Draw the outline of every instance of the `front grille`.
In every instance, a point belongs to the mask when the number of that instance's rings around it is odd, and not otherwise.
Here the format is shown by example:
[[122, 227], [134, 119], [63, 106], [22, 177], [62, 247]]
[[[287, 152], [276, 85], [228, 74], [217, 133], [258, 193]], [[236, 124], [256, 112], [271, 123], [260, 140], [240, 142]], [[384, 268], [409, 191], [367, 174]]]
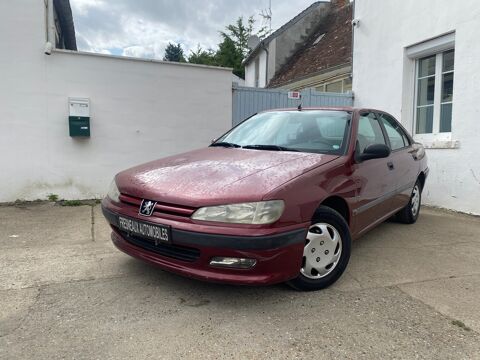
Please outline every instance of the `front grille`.
[[155, 245], [154, 241], [149, 239], [144, 238], [129, 234], [116, 228], [116, 229], [122, 236], [125, 240], [133, 245], [154, 253], [167, 257], [188, 262], [193, 262], [197, 260], [200, 256], [200, 250], [193, 248], [175, 245], [167, 244], [161, 244]]
[[[158, 215], [156, 216], [169, 215], [184, 217], [189, 217], [195, 212], [196, 208], [166, 203], [161, 202], [157, 202], [152, 216]], [[120, 201], [123, 203], [134, 206], [139, 209], [141, 203], [143, 199], [129, 195], [121, 194], [119, 197]]]

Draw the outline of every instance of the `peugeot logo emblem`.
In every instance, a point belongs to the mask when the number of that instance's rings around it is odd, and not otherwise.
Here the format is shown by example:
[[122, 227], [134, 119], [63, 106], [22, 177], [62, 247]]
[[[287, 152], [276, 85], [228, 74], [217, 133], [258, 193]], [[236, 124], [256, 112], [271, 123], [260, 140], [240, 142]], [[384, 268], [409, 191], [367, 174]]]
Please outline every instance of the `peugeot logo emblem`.
[[143, 199], [141, 205], [140, 204], [139, 214], [145, 216], [151, 216], [155, 208], [156, 202], [149, 200]]

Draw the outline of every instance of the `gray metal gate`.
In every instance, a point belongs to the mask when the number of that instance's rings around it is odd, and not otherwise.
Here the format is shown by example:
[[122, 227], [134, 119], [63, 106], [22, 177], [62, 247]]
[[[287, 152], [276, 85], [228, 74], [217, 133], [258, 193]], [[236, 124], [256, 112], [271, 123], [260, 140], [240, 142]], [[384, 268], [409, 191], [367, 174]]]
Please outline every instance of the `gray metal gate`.
[[274, 89], [267, 89], [247, 87], [242, 87], [235, 85], [233, 87], [232, 112], [232, 122], [234, 126], [248, 117], [258, 112], [269, 109], [297, 107], [301, 103], [303, 107], [330, 106], [353, 106], [353, 93], [328, 93], [318, 92], [313, 89], [306, 89], [301, 92], [301, 100], [288, 99], [288, 90]]

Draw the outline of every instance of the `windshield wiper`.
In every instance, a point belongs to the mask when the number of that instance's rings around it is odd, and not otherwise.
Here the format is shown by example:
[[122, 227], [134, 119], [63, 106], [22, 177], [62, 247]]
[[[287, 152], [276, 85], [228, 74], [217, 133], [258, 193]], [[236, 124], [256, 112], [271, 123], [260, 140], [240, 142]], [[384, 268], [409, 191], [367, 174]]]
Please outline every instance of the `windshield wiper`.
[[210, 147], [221, 147], [234, 148], [238, 148], [241, 146], [239, 145], [234, 143], [224, 142], [218, 142], [211, 144]]
[[247, 149], [270, 150], [277, 151], [291, 151], [298, 152], [299, 150], [286, 147], [277, 145], [263, 145], [259, 144], [257, 145], [248, 145], [242, 146], [242, 148]]

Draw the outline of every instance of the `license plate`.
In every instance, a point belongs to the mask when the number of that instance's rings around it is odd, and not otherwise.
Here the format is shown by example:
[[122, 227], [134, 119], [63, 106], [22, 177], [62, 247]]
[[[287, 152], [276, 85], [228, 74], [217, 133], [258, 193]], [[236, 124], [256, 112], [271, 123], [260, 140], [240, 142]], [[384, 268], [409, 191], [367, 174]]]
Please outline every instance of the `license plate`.
[[120, 230], [127, 232], [134, 235], [154, 240], [156, 245], [159, 243], [166, 243], [170, 242], [170, 226], [161, 225], [140, 221], [120, 216], [118, 218], [118, 225]]

